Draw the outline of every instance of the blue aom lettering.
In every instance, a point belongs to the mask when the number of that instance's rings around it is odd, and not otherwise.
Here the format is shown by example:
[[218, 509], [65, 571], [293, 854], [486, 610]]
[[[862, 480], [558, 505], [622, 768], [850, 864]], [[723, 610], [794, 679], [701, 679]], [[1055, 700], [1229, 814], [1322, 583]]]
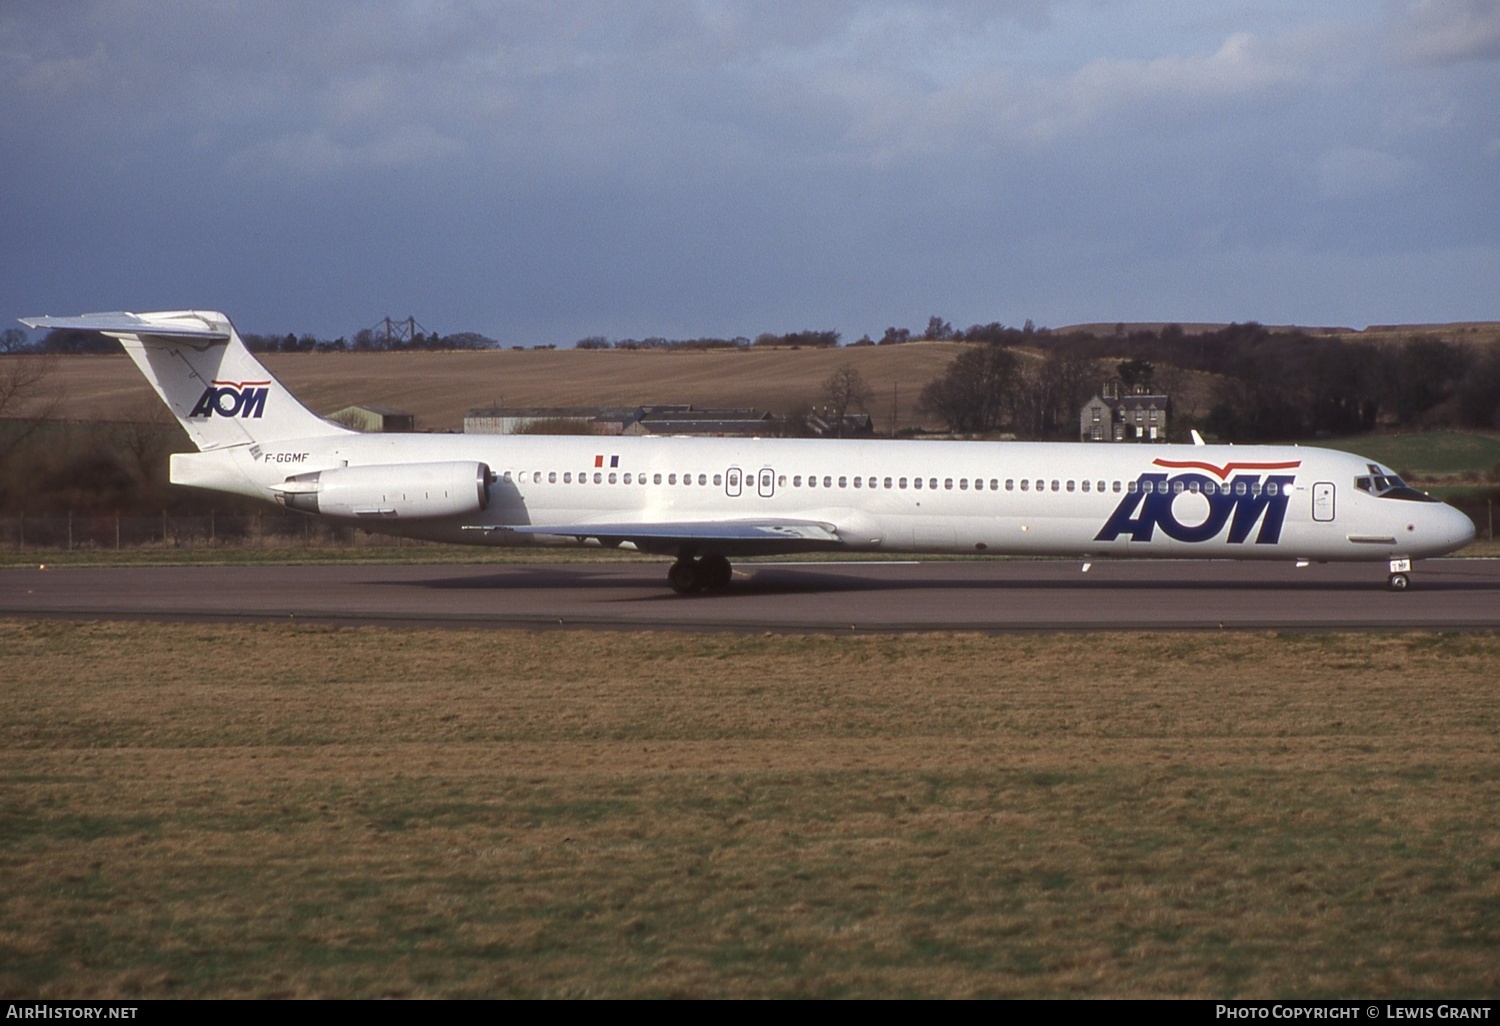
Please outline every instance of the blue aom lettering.
[[[1138, 478], [1135, 491], [1124, 498], [1094, 540], [1111, 542], [1123, 536], [1138, 542], [1151, 542], [1158, 526], [1166, 536], [1179, 542], [1194, 543], [1215, 539], [1228, 527], [1227, 542], [1238, 544], [1246, 542], [1258, 523], [1254, 544], [1277, 544], [1284, 522], [1294, 476], [1237, 475], [1222, 484], [1203, 474], [1189, 473], [1172, 476], [1147, 473]], [[1175, 515], [1174, 504], [1181, 494], [1195, 492], [1202, 497], [1194, 504], [1199, 510], [1206, 501], [1208, 514], [1199, 522], [1185, 524]]]
[[221, 416], [226, 417], [261, 418], [269, 389], [265, 383], [247, 383], [240, 385], [216, 382], [206, 388], [189, 414], [190, 418]]

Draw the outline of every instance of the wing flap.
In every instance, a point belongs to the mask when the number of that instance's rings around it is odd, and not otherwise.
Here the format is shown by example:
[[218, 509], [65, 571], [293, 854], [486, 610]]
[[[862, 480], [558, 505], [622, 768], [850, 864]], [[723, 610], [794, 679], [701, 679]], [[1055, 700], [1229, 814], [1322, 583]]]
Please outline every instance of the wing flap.
[[535, 524], [523, 525], [487, 525], [475, 529], [579, 538], [700, 542], [811, 542], [841, 544], [844, 540], [838, 535], [835, 525], [826, 522], [783, 519], [664, 522], [650, 523], [577, 523], [558, 525]]

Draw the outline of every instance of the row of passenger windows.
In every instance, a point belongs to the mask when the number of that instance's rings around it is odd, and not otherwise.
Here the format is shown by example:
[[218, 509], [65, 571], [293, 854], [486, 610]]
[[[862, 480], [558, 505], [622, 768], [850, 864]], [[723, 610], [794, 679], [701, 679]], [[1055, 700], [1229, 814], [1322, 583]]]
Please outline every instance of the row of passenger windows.
[[[1262, 485], [1258, 481], [1247, 484], [1244, 480], [1221, 484], [1206, 482], [1103, 481], [1047, 479], [974, 479], [841, 476], [793, 475], [790, 479], [790, 487], [816, 489], [850, 488], [882, 490], [951, 490], [1045, 492], [1106, 492], [1134, 494], [1171, 493], [1261, 495]], [[676, 486], [723, 486], [723, 474], [655, 474], [650, 477], [649, 484]], [[522, 471], [518, 476], [520, 483], [574, 484], [576, 476], [571, 472]], [[640, 474], [593, 471], [591, 481], [595, 484], [648, 485], [648, 475]], [[743, 479], [745, 488], [752, 492], [756, 486], [755, 474], [746, 474]], [[1267, 495], [1278, 495], [1278, 483], [1272, 482], [1263, 486]], [[588, 471], [576, 474], [577, 485], [591, 482]], [[789, 482], [786, 474], [777, 478], [777, 487], [786, 488]], [[502, 477], [508, 481], [513, 477], [508, 470]]]

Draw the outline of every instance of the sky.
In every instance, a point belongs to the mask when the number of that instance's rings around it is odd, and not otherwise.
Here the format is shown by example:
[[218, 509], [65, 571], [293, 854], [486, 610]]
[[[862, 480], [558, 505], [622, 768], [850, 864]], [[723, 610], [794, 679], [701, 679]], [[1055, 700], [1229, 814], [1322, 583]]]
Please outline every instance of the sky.
[[835, 328], [848, 340], [941, 317], [956, 325], [1152, 321], [1349, 325], [1500, 319], [1500, 0], [955, 0], [925, 3], [783, 0], [278, 3], [265, 0], [4, 0], [0, 5], [0, 319], [103, 310], [222, 309], [245, 331], [347, 336], [386, 317], [413, 317], [430, 331], [478, 331], [509, 344], [569, 344], [585, 336], [686, 338]]

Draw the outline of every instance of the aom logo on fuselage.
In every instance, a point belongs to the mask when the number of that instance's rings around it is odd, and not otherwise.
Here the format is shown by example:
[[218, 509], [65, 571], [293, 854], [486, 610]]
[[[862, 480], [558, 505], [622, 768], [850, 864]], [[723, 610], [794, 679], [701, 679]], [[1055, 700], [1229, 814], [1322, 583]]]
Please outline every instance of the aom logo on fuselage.
[[[1243, 473], [1239, 471], [1291, 470], [1300, 466], [1300, 460], [1270, 463], [1234, 462], [1219, 466], [1200, 461], [1173, 461], [1156, 459], [1153, 464], [1183, 473], [1144, 473], [1138, 478], [1094, 540], [1111, 542], [1126, 534], [1133, 541], [1152, 541], [1157, 526], [1171, 539], [1192, 544], [1216, 539], [1228, 528], [1227, 541], [1234, 544], [1245, 543], [1259, 523], [1253, 544], [1276, 544], [1279, 540], [1295, 475]], [[1174, 508], [1182, 496], [1197, 496], [1184, 504], [1185, 524]]]
[[261, 418], [268, 393], [269, 380], [237, 382], [214, 380], [204, 391], [189, 414], [189, 418], [210, 418], [214, 416], [252, 418]]

